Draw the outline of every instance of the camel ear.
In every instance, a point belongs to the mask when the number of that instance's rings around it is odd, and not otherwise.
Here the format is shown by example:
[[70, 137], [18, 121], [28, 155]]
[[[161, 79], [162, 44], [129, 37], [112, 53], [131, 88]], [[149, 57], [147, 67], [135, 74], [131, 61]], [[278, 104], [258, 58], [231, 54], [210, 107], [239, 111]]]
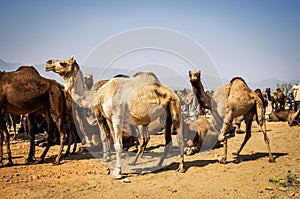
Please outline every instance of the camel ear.
[[189, 74], [191, 74], [191, 71], [189, 71]]
[[73, 54], [69, 59], [72, 64], [76, 61], [75, 56]]

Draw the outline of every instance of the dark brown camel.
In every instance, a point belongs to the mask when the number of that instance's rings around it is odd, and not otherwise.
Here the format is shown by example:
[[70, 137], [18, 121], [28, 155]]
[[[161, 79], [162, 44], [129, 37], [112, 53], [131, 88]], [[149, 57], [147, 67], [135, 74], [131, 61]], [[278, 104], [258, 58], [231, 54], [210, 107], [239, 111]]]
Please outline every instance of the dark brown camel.
[[277, 111], [275, 112], [284, 111], [285, 107], [285, 99], [286, 101], [284, 93], [280, 90], [282, 89], [277, 88], [276, 91], [271, 94], [271, 90], [272, 89], [268, 88], [267, 87], [265, 92], [267, 93], [268, 100], [271, 101], [272, 109], [272, 111]]
[[[4, 132], [9, 164], [12, 164], [8, 133], [7, 130], [6, 125], [3, 120], [3, 113], [10, 113], [20, 115], [29, 114], [29, 122], [32, 123], [34, 114], [43, 113], [48, 124], [48, 129], [50, 134], [48, 138], [48, 142], [46, 147], [40, 158], [40, 162], [43, 162], [46, 155], [53, 141], [53, 122], [55, 123], [60, 134], [60, 149], [54, 163], [59, 164], [63, 148], [66, 138], [66, 133], [63, 125], [64, 101], [64, 95], [58, 85], [53, 82], [55, 81], [41, 77], [34, 67], [30, 66], [24, 66], [13, 72], [0, 72], [0, 110], [1, 108], [0, 117], [0, 131]], [[30, 162], [34, 161], [34, 132], [30, 131], [30, 149], [27, 161]], [[3, 135], [1, 132], [0, 136], [1, 145], [0, 150], [0, 163], [2, 166], [3, 150], [2, 144], [3, 142]]]
[[[204, 97], [201, 99], [206, 99], [203, 104], [203, 100], [199, 100], [199, 104], [200, 102], [203, 107], [211, 107], [213, 119], [217, 114], [213, 112], [219, 112], [223, 119], [221, 120], [222, 128], [219, 127], [220, 121], [217, 117], [217, 123], [213, 124], [217, 130], [221, 129], [218, 138], [218, 140], [224, 144], [224, 155], [220, 161], [222, 163], [226, 163], [227, 155], [227, 139], [233, 136], [231, 132], [232, 126], [232, 122], [234, 118], [244, 115], [246, 126], [246, 134], [243, 142], [239, 150], [235, 154], [238, 159], [239, 154], [251, 136], [251, 127], [254, 115], [256, 114], [258, 123], [262, 130], [264, 135], [264, 139], [268, 149], [269, 155], [269, 161], [274, 163], [274, 159], [271, 152], [268, 138], [266, 132], [264, 117], [263, 103], [256, 93], [250, 89], [242, 78], [237, 77], [231, 80], [230, 84], [223, 86], [220, 90], [216, 90], [215, 94], [211, 101], [211, 105], [207, 106], [205, 102], [209, 101]], [[190, 71], [189, 73], [192, 84], [200, 84], [197, 86], [192, 86], [199, 89], [197, 92], [199, 96], [206, 96], [200, 79], [200, 71]], [[224, 109], [219, 111], [218, 109]]]

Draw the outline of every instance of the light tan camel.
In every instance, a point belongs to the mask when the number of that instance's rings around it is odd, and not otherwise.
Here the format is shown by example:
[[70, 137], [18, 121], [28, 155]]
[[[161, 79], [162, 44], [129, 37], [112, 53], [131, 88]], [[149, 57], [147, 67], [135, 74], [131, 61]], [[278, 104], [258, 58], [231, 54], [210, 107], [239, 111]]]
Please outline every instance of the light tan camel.
[[64, 60], [48, 60], [44, 68], [48, 71], [53, 71], [59, 74], [64, 80], [67, 87], [75, 101], [85, 107], [92, 107], [99, 123], [101, 132], [105, 132], [108, 137], [113, 137], [114, 146], [116, 153], [116, 165], [113, 174], [113, 178], [121, 178], [121, 154], [123, 146], [122, 139], [122, 128], [124, 123], [142, 126], [141, 132], [143, 140], [141, 148], [137, 154], [136, 159], [142, 154], [149, 140], [147, 127], [149, 123], [159, 117], [164, 113], [166, 114], [165, 135], [166, 146], [158, 165], [161, 166], [164, 158], [172, 145], [168, 144], [172, 141], [171, 134], [171, 128], [178, 133], [179, 145], [181, 149], [181, 161], [179, 165], [178, 171], [183, 172], [184, 168], [183, 146], [182, 141], [181, 116], [179, 99], [173, 90], [159, 83], [155, 75], [150, 73], [140, 73], [128, 78], [119, 77], [111, 79], [96, 91], [90, 92], [82, 88], [82, 74], [73, 56]]
[[[251, 136], [251, 127], [253, 119], [254, 114], [258, 115], [257, 116], [257, 121], [262, 130], [264, 135], [264, 139], [268, 149], [269, 155], [269, 162], [275, 162], [270, 149], [269, 140], [267, 136], [266, 131], [264, 116], [263, 103], [256, 93], [249, 88], [243, 79], [238, 77], [231, 80], [229, 84], [217, 89], [211, 101], [211, 104], [206, 104], [210, 101], [205, 97], [205, 93], [200, 79], [200, 71], [190, 71], [189, 73], [192, 84], [197, 84], [199, 89], [197, 92], [199, 96], [202, 96], [202, 100], [199, 100], [202, 106], [211, 107], [212, 115], [214, 117], [219, 114], [215, 114], [214, 112], [218, 111], [221, 118], [224, 118], [218, 139], [218, 140], [224, 144], [224, 154], [220, 162], [222, 163], [226, 163], [227, 157], [227, 139], [233, 136], [231, 132], [232, 126], [232, 122], [234, 118], [244, 115], [246, 126], [246, 134], [244, 140], [241, 145], [238, 151], [234, 154], [238, 157], [241, 151]], [[219, 130], [220, 121], [218, 117], [219, 122], [215, 123], [217, 125], [216, 130]]]

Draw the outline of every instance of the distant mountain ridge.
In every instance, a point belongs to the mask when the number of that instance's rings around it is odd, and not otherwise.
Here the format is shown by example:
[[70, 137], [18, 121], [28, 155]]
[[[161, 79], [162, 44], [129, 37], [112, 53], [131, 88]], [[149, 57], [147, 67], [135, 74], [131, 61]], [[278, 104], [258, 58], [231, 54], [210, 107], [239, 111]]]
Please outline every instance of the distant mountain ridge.
[[[84, 73], [89, 73], [93, 74], [94, 82], [95, 82], [101, 79], [109, 79], [118, 74], [128, 74], [128, 70], [120, 68], [95, 68], [84, 66], [82, 66], [81, 69]], [[181, 76], [167, 76], [169, 77], [161, 76], [158, 77], [161, 82], [167, 85], [172, 88], [177, 90], [186, 88], [187, 89], [191, 89], [188, 74]], [[275, 79], [266, 79], [259, 82], [249, 82], [245, 80], [250, 88], [254, 90], [258, 88], [265, 90], [268, 86], [272, 91], [276, 89], [277, 84], [291, 83], [290, 84], [300, 83], [300, 80], [286, 80], [286, 81]], [[205, 89], [211, 90], [215, 89], [223, 84], [228, 84], [230, 80], [225, 79], [221, 79], [217, 77], [211, 77], [204, 75], [202, 77], [202, 81], [204, 85]], [[56, 73], [52, 72], [46, 72], [44, 69], [44, 64], [39, 64], [34, 66], [39, 72], [43, 76], [47, 78], [54, 79], [59, 82], [63, 84], [63, 81]], [[0, 71], [13, 71], [23, 65], [19, 63], [9, 63], [0, 58]]]

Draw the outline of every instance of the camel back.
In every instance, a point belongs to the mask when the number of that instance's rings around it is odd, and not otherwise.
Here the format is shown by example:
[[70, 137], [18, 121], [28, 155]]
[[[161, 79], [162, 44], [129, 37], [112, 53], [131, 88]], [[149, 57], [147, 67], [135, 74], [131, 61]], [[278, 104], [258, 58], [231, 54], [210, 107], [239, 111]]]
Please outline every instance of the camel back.
[[46, 78], [41, 77], [35, 68], [31, 66], [21, 66], [17, 71], [4, 73], [2, 76], [1, 80], [1, 84], [6, 84], [11, 91], [14, 91], [14, 95], [19, 95], [19, 93], [26, 93], [26, 95], [21, 96], [15, 97], [17, 98], [23, 97], [23, 100], [30, 99], [38, 98], [41, 96], [46, 94], [50, 87], [50, 83], [48, 82]]
[[236, 107], [236, 112], [234, 116], [235, 117], [237, 117], [243, 115], [250, 110], [250, 109], [254, 107], [250, 105], [252, 105], [256, 108], [257, 122], [261, 125], [264, 121], [264, 115], [263, 102], [260, 98], [255, 92], [251, 90], [243, 79], [239, 77], [234, 77], [230, 82], [229, 86], [227, 90], [227, 95], [226, 106], [235, 107]]

